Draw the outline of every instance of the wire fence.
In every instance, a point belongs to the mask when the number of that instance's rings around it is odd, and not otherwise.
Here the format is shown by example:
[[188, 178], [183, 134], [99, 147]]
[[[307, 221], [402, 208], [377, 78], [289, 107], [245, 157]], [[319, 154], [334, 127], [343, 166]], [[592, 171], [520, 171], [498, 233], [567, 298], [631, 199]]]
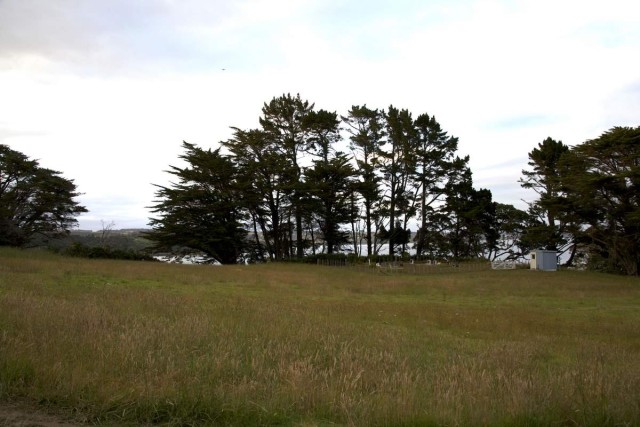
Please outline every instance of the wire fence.
[[438, 273], [469, 272], [490, 270], [493, 267], [489, 261], [475, 262], [462, 262], [458, 263], [452, 262], [447, 263], [425, 262], [420, 263], [408, 261], [400, 261], [373, 263], [350, 263], [345, 259], [317, 259], [317, 265], [333, 267], [346, 267], [361, 271], [380, 274], [413, 274], [418, 275]]
[[347, 259], [345, 258], [331, 258], [329, 259], [317, 259], [317, 265], [329, 266], [336, 267], [342, 267], [353, 266], [354, 264], [349, 263]]

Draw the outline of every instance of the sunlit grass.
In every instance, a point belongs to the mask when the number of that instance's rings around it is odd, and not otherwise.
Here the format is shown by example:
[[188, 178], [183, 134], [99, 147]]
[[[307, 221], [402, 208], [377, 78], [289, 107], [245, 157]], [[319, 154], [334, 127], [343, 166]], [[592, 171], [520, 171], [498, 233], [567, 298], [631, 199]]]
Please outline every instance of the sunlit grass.
[[25, 399], [75, 411], [92, 422], [131, 423], [203, 424], [494, 425], [632, 425], [640, 423], [640, 286], [638, 279], [577, 272], [489, 271], [421, 276], [380, 274], [337, 268], [296, 265], [270, 265], [213, 267], [63, 258], [46, 253], [0, 249], [0, 399]]

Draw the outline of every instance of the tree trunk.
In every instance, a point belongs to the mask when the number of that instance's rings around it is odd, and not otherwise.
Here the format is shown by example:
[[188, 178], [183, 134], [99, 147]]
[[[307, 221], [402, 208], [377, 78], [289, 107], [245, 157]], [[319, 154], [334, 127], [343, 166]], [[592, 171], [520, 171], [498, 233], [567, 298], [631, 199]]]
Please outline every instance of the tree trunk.
[[251, 212], [254, 234], [255, 237], [257, 250], [259, 259], [264, 262], [264, 251], [260, 242], [257, 226], [257, 221], [256, 216], [254, 212]]
[[299, 205], [299, 201], [297, 201], [297, 205], [295, 210], [296, 232], [296, 257], [301, 260], [304, 256], [304, 244], [302, 224], [302, 214], [301, 209]]
[[371, 211], [370, 204], [367, 200], [366, 203], [365, 209], [366, 213], [366, 226], [367, 252], [367, 256], [371, 256], [372, 254], [372, 249], [373, 241], [372, 243]]
[[569, 258], [564, 265], [565, 267], [569, 267], [573, 265], [573, 261], [577, 251], [577, 244], [574, 242], [572, 246]]
[[311, 238], [311, 243], [312, 253], [315, 257], [316, 254], [315, 241], [315, 236], [313, 228], [313, 220], [310, 220], [309, 225], [309, 230]]

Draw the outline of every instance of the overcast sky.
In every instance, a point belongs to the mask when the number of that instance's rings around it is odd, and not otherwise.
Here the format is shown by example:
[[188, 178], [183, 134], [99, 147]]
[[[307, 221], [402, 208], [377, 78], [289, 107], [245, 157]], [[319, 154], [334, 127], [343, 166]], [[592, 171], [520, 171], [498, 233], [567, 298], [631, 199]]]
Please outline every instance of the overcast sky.
[[177, 162], [183, 140], [208, 148], [231, 136], [230, 126], [256, 128], [263, 103], [285, 93], [297, 94], [321, 108], [345, 114], [353, 104], [385, 109], [391, 104], [417, 114], [433, 114], [447, 132], [460, 138], [459, 155], [469, 155], [476, 188], [490, 188], [496, 201], [524, 206], [521, 200], [533, 198], [517, 184], [530, 150], [548, 136], [572, 146], [596, 137], [613, 126], [640, 126], [640, 2], [636, 0], [492, 0], [233, 0], [0, 0], [0, 141], [74, 180], [90, 213], [78, 217], [81, 229], [99, 229], [102, 222], [114, 222], [116, 228], [146, 227], [155, 192], [152, 183], [165, 184], [170, 177], [163, 171]]

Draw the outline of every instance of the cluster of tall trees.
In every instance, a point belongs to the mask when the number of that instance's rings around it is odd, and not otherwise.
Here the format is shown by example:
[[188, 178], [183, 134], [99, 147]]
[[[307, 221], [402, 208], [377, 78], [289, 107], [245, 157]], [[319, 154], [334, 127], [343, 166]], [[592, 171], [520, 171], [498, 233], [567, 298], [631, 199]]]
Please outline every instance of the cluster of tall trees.
[[444, 131], [435, 117], [390, 106], [384, 110], [355, 105], [343, 116], [318, 108], [298, 96], [282, 95], [264, 104], [257, 129], [233, 129], [233, 136], [212, 151], [184, 142], [183, 167], [172, 166], [169, 171], [178, 180], [170, 186], [158, 186], [150, 236], [159, 249], [180, 246], [200, 250], [226, 264], [249, 258], [260, 261], [300, 258], [312, 254], [350, 251], [358, 255], [399, 254], [411, 249], [415, 255], [434, 259], [521, 258], [534, 248], [553, 249], [570, 266], [578, 256], [587, 256], [592, 267], [635, 275], [640, 271], [640, 128], [613, 128], [598, 138], [571, 148], [548, 137], [529, 153], [529, 166], [520, 179], [521, 186], [538, 194], [526, 211], [493, 201], [490, 190], [474, 188], [468, 158], [457, 155], [458, 139]]
[[512, 206], [495, 203], [489, 190], [474, 188], [467, 158], [456, 155], [459, 140], [445, 132], [434, 116], [422, 114], [415, 117], [407, 110], [391, 106], [383, 110], [354, 105], [345, 116], [319, 109], [299, 96], [283, 95], [265, 103], [256, 129], [233, 128], [233, 136], [215, 150], [205, 150], [189, 143], [183, 142], [185, 167], [171, 166], [169, 172], [178, 179], [172, 186], [159, 186], [153, 211], [158, 216], [150, 220], [154, 231], [149, 235], [159, 247], [184, 246], [200, 250], [224, 263], [232, 263], [248, 256], [256, 260], [301, 258], [305, 255], [349, 250], [357, 254], [399, 254], [414, 246], [417, 255], [435, 258], [463, 258], [517, 256], [520, 252], [515, 234], [521, 227], [520, 219], [526, 214]]

